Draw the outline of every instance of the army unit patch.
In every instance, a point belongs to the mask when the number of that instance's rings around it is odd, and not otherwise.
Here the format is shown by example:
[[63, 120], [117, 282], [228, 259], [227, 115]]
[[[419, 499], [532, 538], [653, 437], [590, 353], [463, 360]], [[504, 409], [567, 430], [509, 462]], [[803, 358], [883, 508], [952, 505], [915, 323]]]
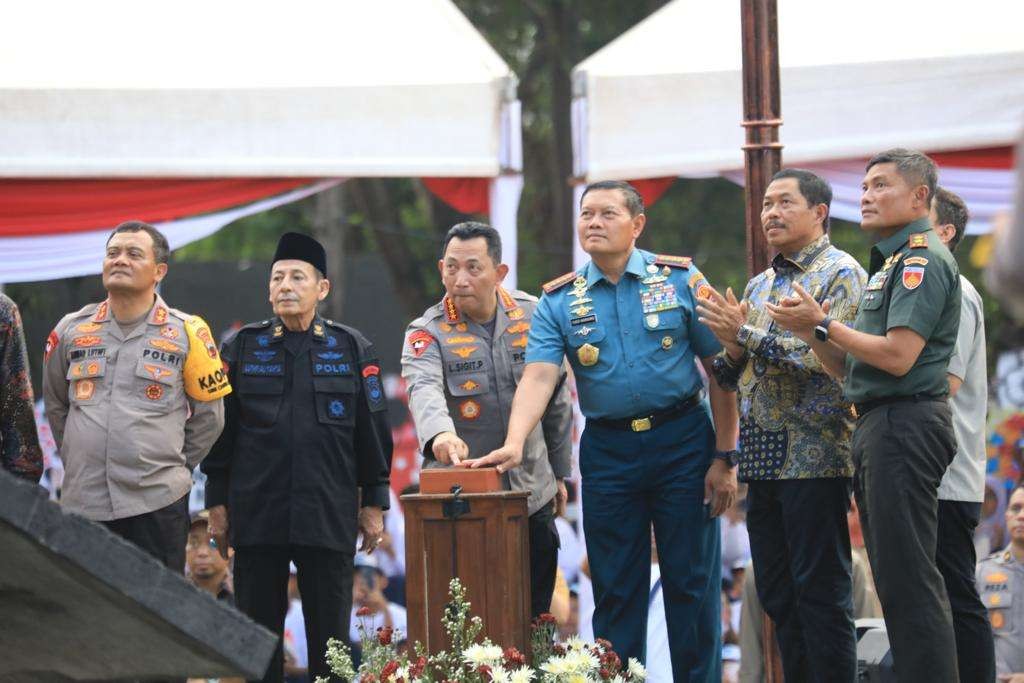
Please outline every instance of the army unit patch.
[[902, 275], [902, 282], [904, 287], [908, 290], [914, 290], [922, 284], [925, 272], [924, 267], [914, 266], [904, 267]]

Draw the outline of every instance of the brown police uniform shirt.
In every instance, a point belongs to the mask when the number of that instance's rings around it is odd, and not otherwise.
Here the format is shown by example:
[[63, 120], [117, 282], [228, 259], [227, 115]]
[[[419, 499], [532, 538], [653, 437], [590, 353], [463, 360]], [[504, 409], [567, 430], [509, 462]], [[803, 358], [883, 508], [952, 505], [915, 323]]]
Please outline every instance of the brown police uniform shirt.
[[[525, 352], [537, 298], [520, 291], [509, 292], [499, 288], [493, 333], [483, 326], [462, 317], [448, 298], [429, 308], [408, 326], [402, 357], [402, 374], [407, 383], [409, 403], [426, 467], [438, 467], [430, 448], [433, 438], [442, 432], [453, 432], [467, 443], [472, 458], [480, 457], [504, 445], [513, 397], [525, 366]], [[568, 478], [572, 471], [572, 405], [563, 370], [560, 382], [541, 421], [527, 437], [522, 464], [502, 475], [507, 488], [529, 491], [528, 510], [532, 515], [552, 500], [556, 492], [556, 478]]]
[[99, 522], [140, 515], [166, 506], [186, 495], [191, 487], [191, 472], [207, 453], [224, 426], [223, 396], [231, 391], [209, 329], [201, 319], [170, 308], [158, 295], [147, 317], [126, 334], [114, 319], [107, 302], [92, 304], [62, 318], [48, 338], [44, 360], [43, 393], [48, 421], [65, 467], [61, 504], [68, 510]]

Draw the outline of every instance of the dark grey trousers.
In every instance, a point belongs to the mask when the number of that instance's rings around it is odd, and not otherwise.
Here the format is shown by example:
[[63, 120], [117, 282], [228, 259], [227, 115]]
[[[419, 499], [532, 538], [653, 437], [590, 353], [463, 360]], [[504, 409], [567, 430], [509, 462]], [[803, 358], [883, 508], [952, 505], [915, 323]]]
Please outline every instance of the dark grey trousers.
[[856, 467], [855, 489], [865, 541], [886, 626], [898, 679], [903, 683], [958, 683], [958, 674], [952, 613], [944, 581], [936, 563], [938, 488], [942, 476], [956, 453], [956, 442], [947, 400], [884, 404], [860, 416], [852, 440], [854, 462]]

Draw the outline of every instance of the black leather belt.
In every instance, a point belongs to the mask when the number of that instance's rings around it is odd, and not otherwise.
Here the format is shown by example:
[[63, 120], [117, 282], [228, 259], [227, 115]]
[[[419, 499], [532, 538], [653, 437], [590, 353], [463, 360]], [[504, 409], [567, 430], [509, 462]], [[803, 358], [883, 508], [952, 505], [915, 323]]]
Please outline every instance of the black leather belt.
[[592, 423], [598, 426], [625, 431], [639, 432], [648, 431], [681, 416], [700, 403], [702, 396], [702, 392], [698, 392], [688, 398], [673, 406], [645, 415], [627, 418], [614, 419], [604, 418], [588, 418], [588, 424]]
[[946, 400], [948, 396], [944, 395], [914, 394], [912, 395], [885, 397], [854, 404], [858, 417], [863, 416], [868, 412], [882, 406], [896, 403], [911, 402], [921, 402]]

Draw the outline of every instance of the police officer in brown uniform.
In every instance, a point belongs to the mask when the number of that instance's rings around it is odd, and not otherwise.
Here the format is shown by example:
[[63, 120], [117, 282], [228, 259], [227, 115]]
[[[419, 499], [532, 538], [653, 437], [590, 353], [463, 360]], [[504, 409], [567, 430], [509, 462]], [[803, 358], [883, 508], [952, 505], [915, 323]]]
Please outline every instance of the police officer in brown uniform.
[[1020, 485], [1012, 492], [1005, 515], [1007, 532], [1011, 542], [1005, 549], [993, 554], [978, 564], [976, 577], [977, 587], [988, 614], [994, 637], [997, 680], [1001, 682], [1024, 683], [1024, 485]]
[[221, 432], [224, 422], [222, 397], [231, 391], [209, 329], [201, 319], [171, 308], [154, 291], [167, 272], [168, 246], [165, 236], [148, 224], [132, 220], [117, 227], [108, 240], [102, 281], [110, 296], [105, 302], [91, 304], [61, 319], [47, 340], [44, 364], [43, 389], [47, 417], [66, 470], [60, 504], [66, 509], [98, 522], [149, 552], [175, 571], [183, 572], [189, 523], [188, 504], [192, 470], [199, 464]]
[[[457, 224], [447, 233], [439, 268], [447, 295], [408, 326], [402, 359], [403, 375], [407, 382], [410, 405], [426, 467], [457, 465], [469, 458], [483, 456], [503, 444], [513, 397], [525, 365], [525, 353], [536, 298], [520, 291], [507, 291], [499, 285], [509, 270], [501, 261], [500, 235], [490, 226], [473, 222]], [[572, 407], [563, 369], [559, 387], [550, 401], [542, 421], [527, 438], [522, 465], [503, 474], [504, 484], [511, 489], [528, 491], [532, 614], [538, 615], [549, 610], [555, 581], [559, 541], [553, 518], [564, 509], [566, 491], [563, 480], [571, 474], [571, 451]]]

